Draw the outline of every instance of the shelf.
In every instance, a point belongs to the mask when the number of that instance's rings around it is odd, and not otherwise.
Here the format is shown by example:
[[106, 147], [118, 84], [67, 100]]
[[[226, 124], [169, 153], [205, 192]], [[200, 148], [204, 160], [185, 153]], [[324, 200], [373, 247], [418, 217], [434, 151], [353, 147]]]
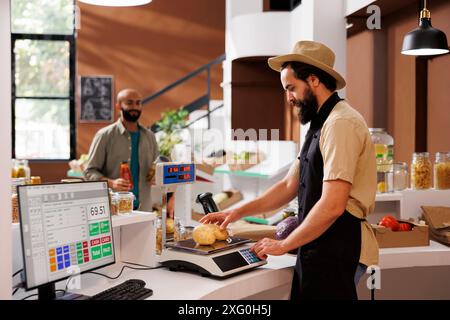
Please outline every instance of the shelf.
[[380, 268], [385, 269], [401, 268], [412, 267], [442, 266], [450, 265], [450, 247], [444, 245], [434, 241], [430, 240], [430, 246], [414, 247], [388, 248], [380, 248]]
[[127, 225], [151, 221], [156, 219], [156, 214], [152, 212], [134, 211], [129, 215], [121, 215], [113, 216], [112, 219], [112, 225], [113, 227], [117, 227]]
[[279, 165], [274, 164], [269, 161], [265, 160], [251, 168], [247, 170], [243, 171], [231, 171], [227, 164], [215, 168], [215, 173], [228, 174], [238, 176], [247, 177], [251, 177], [265, 179], [270, 179], [282, 173], [287, 171], [291, 166], [292, 162], [286, 162]]
[[395, 193], [386, 193], [376, 194], [376, 201], [380, 201], [378, 202], [385, 201], [400, 201], [403, 197], [402, 193], [398, 192], [393, 192]]
[[83, 178], [83, 173], [81, 172], [76, 172], [72, 170], [68, 170], [67, 173], [67, 177], [74, 178]]

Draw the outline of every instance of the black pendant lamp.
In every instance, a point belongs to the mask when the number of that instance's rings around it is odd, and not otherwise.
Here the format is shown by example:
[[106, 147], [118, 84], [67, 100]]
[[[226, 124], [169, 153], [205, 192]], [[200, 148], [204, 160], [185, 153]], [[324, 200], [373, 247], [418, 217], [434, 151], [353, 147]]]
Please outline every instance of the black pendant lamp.
[[426, 7], [426, 0], [424, 2], [424, 7], [420, 13], [420, 18], [419, 27], [411, 31], [405, 35], [401, 53], [406, 55], [423, 56], [436, 55], [448, 53], [449, 49], [445, 33], [438, 29], [432, 27], [431, 22], [431, 16], [430, 12]]

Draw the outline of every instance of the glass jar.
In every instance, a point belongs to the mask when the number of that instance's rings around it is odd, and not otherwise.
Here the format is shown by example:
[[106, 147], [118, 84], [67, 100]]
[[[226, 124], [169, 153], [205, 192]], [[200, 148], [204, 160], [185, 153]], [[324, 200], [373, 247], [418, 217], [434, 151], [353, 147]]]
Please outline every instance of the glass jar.
[[394, 141], [393, 137], [388, 134], [383, 128], [369, 128], [370, 133], [372, 141], [374, 145], [376, 161], [377, 171], [377, 193], [394, 192], [394, 178], [393, 163], [394, 159], [393, 152]]
[[377, 160], [377, 164], [384, 165], [392, 165], [394, 158], [394, 141], [393, 137], [386, 132], [384, 128], [369, 128], [369, 132], [375, 149], [375, 155]]
[[158, 217], [156, 220], [156, 254], [159, 255], [161, 254], [162, 248], [162, 221], [161, 217]]
[[117, 192], [118, 202], [118, 209], [117, 211], [119, 215], [126, 215], [130, 214], [133, 210], [133, 202], [135, 197], [133, 193], [131, 192]]
[[118, 209], [119, 199], [117, 193], [115, 192], [110, 188], [109, 189], [111, 203], [110, 201], [111, 213], [112, 216], [117, 215], [118, 215]]
[[11, 172], [11, 178], [18, 178], [17, 173], [16, 159], [12, 159]]
[[41, 184], [42, 182], [41, 177], [39, 176], [31, 176], [30, 179], [30, 184]]
[[432, 166], [431, 162], [429, 158], [429, 153], [425, 152], [417, 153], [416, 151], [413, 155], [411, 166], [411, 188], [417, 190], [421, 190], [430, 189], [432, 186]]
[[394, 191], [400, 191], [408, 188], [408, 171], [407, 164], [404, 162], [397, 162], [399, 163], [394, 163], [394, 170], [393, 168], [394, 174]]
[[184, 224], [182, 222], [179, 218], [174, 218], [174, 233], [173, 238], [175, 242], [177, 242], [183, 240], [184, 240], [184, 236], [185, 232]]
[[31, 175], [31, 171], [28, 162], [28, 160], [16, 160], [15, 165], [16, 178], [26, 178], [27, 182], [29, 180]]
[[12, 196], [11, 201], [12, 199], [12, 223], [17, 223], [19, 222], [19, 218], [18, 201], [18, 197], [17, 193], [13, 193]]
[[450, 152], [437, 152], [435, 157], [434, 172], [434, 188], [439, 190], [450, 189]]

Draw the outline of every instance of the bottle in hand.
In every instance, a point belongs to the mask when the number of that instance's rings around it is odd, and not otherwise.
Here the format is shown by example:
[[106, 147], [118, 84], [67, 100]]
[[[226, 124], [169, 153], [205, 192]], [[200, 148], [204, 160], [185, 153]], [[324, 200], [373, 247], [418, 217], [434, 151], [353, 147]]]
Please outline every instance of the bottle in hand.
[[130, 168], [127, 161], [126, 163], [125, 161], [121, 163], [120, 170], [120, 178], [129, 181], [130, 187], [130, 189], [133, 189], [133, 184], [131, 172]]

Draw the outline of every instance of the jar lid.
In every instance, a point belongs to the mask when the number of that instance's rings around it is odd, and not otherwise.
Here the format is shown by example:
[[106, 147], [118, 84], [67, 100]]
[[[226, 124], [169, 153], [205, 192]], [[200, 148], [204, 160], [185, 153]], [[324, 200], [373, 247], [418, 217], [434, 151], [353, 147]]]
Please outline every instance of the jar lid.
[[414, 152], [413, 155], [415, 158], [416, 156], [423, 157], [429, 157], [429, 152]]
[[120, 192], [116, 192], [116, 196], [119, 198], [123, 199], [125, 198], [129, 198], [133, 199], [134, 198], [134, 194], [131, 192], [122, 191]]
[[372, 133], [378, 133], [385, 132], [385, 128], [369, 128], [369, 132]]

